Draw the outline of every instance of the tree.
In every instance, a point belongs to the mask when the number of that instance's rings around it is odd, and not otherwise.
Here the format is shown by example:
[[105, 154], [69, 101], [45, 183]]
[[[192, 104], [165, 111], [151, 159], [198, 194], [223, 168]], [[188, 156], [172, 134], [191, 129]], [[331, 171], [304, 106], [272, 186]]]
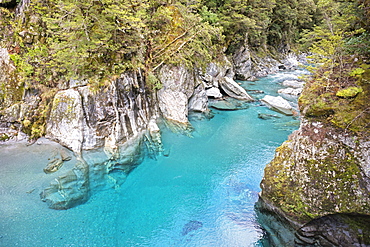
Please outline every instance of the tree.
[[52, 88], [62, 81], [67, 81], [71, 79], [88, 80], [92, 85], [100, 86], [102, 82], [107, 81], [127, 70], [134, 69], [143, 69], [146, 75], [153, 74], [163, 63], [181, 63], [194, 66], [203, 66], [219, 53], [217, 43], [222, 43], [222, 37], [220, 29], [203, 20], [201, 16], [192, 5], [184, 5], [179, 2], [172, 3], [153, 0], [86, 0], [82, 1], [72, 0], [44, 0], [33, 3], [30, 11], [36, 11], [39, 15], [39, 22], [34, 24], [33, 28], [38, 30], [42, 38], [32, 45], [22, 45], [25, 49], [24, 60], [20, 56], [13, 59], [20, 65], [29, 65], [33, 68], [22, 74], [32, 83], [38, 81]]

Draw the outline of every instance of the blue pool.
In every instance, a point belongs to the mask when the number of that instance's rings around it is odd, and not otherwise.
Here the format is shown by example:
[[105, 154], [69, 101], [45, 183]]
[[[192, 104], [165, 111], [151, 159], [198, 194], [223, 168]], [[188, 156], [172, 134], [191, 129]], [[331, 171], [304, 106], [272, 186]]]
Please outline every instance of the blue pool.
[[[23, 144], [0, 146], [0, 246], [100, 246], [156, 246], [160, 247], [173, 246], [220, 246], [224, 247], [253, 246], [266, 246], [263, 232], [256, 220], [254, 205], [258, 198], [259, 186], [265, 165], [273, 158], [275, 148], [285, 140], [291, 132], [299, 127], [299, 118], [290, 116], [284, 116], [269, 109], [258, 102], [254, 102], [246, 109], [235, 111], [224, 111], [212, 110], [215, 116], [211, 119], [191, 117], [194, 130], [190, 136], [174, 133], [162, 126], [162, 134], [164, 149], [167, 156], [159, 156], [155, 159], [145, 158], [143, 163], [130, 173], [126, 180], [121, 186], [93, 193], [88, 203], [66, 210], [51, 210], [40, 200], [39, 192], [50, 183], [43, 171], [45, 164], [41, 161], [48, 157], [47, 152], [51, 145], [34, 145], [27, 147]], [[243, 87], [252, 90], [263, 90], [265, 94], [277, 95], [276, 90], [282, 87], [279, 83], [285, 79], [294, 78], [302, 71], [282, 72], [254, 82], [240, 82]], [[277, 116], [266, 120], [258, 118], [259, 113], [272, 114]], [[74, 166], [74, 158], [62, 168], [66, 170]], [[251, 90], [251, 95], [256, 98], [262, 98], [264, 94], [260, 92], [255, 94]]]

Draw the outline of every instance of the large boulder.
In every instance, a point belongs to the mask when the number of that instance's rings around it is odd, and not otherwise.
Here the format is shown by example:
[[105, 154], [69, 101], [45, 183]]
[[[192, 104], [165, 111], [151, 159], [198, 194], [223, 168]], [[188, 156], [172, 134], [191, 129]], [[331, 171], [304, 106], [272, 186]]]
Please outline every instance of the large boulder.
[[229, 96], [236, 99], [244, 100], [253, 101], [253, 99], [246, 91], [246, 90], [239, 85], [231, 78], [227, 77], [223, 77], [221, 81], [220, 79], [220, 86], [225, 93]]
[[209, 88], [206, 91], [206, 93], [207, 97], [218, 98], [222, 98], [223, 96], [220, 91], [219, 88], [213, 87]]
[[266, 95], [261, 101], [267, 105], [267, 106], [273, 110], [277, 111], [286, 115], [293, 115], [293, 109], [292, 107], [287, 100], [283, 99], [281, 96], [273, 97], [275, 96]]
[[286, 88], [282, 89], [279, 89], [278, 92], [280, 94], [287, 94], [295, 96], [299, 96], [301, 94], [302, 90], [302, 88]]
[[205, 89], [204, 84], [202, 83], [196, 88], [195, 89], [193, 94], [189, 100], [189, 104], [188, 102], [190, 112], [191, 111], [200, 112], [204, 112], [208, 111], [208, 100], [207, 93]]
[[303, 88], [305, 83], [306, 82], [295, 80], [286, 80], [282, 82], [282, 85], [286, 87], [299, 88]]

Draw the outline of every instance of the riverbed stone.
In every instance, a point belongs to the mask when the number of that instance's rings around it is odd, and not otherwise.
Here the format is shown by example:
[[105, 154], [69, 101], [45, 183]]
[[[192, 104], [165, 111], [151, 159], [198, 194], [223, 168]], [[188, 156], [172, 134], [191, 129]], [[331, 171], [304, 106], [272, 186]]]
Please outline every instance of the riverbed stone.
[[299, 96], [302, 92], [302, 88], [285, 88], [283, 89], [279, 89], [278, 92], [280, 94], [287, 94], [295, 96]]
[[273, 110], [280, 112], [286, 115], [293, 115], [293, 109], [292, 107], [287, 100], [284, 99], [280, 96], [274, 97], [276, 96], [265, 95], [263, 99], [260, 100], [267, 105], [267, 106]]
[[286, 87], [297, 88], [295, 89], [302, 88], [303, 88], [305, 83], [305, 82], [297, 80], [286, 80], [282, 82], [282, 85]]

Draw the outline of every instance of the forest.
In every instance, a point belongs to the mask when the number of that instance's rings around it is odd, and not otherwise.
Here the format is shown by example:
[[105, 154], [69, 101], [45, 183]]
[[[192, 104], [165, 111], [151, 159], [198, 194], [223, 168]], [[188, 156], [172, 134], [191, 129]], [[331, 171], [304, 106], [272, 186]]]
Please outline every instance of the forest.
[[[255, 56], [265, 57], [290, 52], [311, 54], [312, 71], [316, 73], [316, 88], [327, 87], [339, 88], [347, 84], [353, 86], [354, 90], [365, 90], [355, 85], [360, 84], [366, 88], [369, 84], [369, 56], [370, 52], [369, 29], [370, 10], [368, 0], [286, 0], [280, 1], [270, 0], [262, 1], [246, 0], [124, 0], [120, 1], [104, 0], [65, 1], [55, 0], [32, 1], [22, 15], [17, 17], [13, 6], [2, 3], [0, 22], [0, 45], [7, 48], [16, 68], [12, 85], [1, 84], [0, 101], [5, 108], [9, 100], [13, 101], [20, 100], [23, 89], [32, 88], [42, 92], [45, 108], [59, 83], [71, 79], [88, 81], [90, 85], [97, 89], [102, 88], [125, 71], [132, 70], [140, 70], [144, 74], [147, 87], [153, 91], [162, 88], [157, 76], [158, 69], [164, 64], [181, 64], [191, 68], [203, 69], [212, 61], [223, 62], [220, 58], [224, 54], [231, 56], [240, 46], [247, 45]], [[326, 115], [332, 111], [324, 102], [332, 99], [325, 97], [313, 107], [316, 108], [311, 115]], [[299, 101], [304, 105], [311, 101], [309, 95]], [[339, 125], [345, 124], [346, 120], [335, 119]], [[314, 95], [328, 95], [318, 89]], [[39, 130], [35, 135], [43, 135]]]

